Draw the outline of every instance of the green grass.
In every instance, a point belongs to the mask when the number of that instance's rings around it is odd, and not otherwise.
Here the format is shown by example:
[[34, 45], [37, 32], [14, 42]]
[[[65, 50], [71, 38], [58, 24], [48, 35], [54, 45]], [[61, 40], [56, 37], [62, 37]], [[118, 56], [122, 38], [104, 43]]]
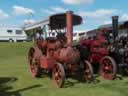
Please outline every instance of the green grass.
[[27, 60], [27, 52], [32, 43], [0, 43], [0, 96], [128, 96], [128, 78], [123, 78], [123, 80], [115, 79], [117, 80], [112, 81], [108, 81], [104, 80], [101, 78], [96, 78], [100, 81], [98, 83], [94, 84], [95, 83], [89, 84], [83, 83], [76, 80], [68, 79], [65, 84], [64, 87], [64, 88], [59, 89], [55, 88], [50, 79], [51, 78], [46, 77], [40, 78], [35, 79], [31, 77], [28, 67]]

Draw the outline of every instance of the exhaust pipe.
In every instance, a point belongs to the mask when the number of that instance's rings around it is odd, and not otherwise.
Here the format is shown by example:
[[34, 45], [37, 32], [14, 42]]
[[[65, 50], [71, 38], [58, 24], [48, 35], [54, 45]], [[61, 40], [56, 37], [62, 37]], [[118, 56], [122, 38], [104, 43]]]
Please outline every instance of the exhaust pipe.
[[73, 12], [71, 11], [67, 11], [66, 14], [66, 27], [67, 25], [66, 33], [67, 41], [67, 45], [71, 46], [71, 45], [73, 41], [73, 15], [72, 17]]
[[117, 35], [118, 37], [118, 16], [112, 16], [112, 29], [113, 39], [115, 42]]

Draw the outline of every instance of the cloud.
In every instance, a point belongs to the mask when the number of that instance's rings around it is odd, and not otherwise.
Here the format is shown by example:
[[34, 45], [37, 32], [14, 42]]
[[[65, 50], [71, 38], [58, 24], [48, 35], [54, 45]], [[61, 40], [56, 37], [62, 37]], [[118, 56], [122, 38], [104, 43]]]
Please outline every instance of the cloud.
[[52, 10], [56, 12], [64, 12], [68, 10], [66, 9], [65, 9], [62, 7], [52, 7]]
[[16, 5], [14, 6], [13, 7], [13, 13], [17, 15], [21, 15], [30, 14], [34, 14], [35, 12], [35, 11], [29, 8], [26, 8], [22, 6], [18, 6]]
[[49, 14], [54, 14], [56, 13], [51, 10], [45, 9], [47, 10], [42, 11]]
[[112, 22], [112, 20], [108, 20], [107, 22], [107, 20], [102, 23], [104, 24], [111, 24]]
[[124, 21], [128, 20], [128, 14], [124, 13], [121, 17], [121, 20]]
[[90, 12], [80, 11], [77, 13], [84, 17], [95, 18], [101, 18], [102, 17], [111, 15], [117, 11], [118, 10], [112, 9], [101, 9], [94, 11]]
[[67, 4], [77, 5], [82, 4], [89, 4], [93, 2], [95, 0], [63, 0], [61, 1]]
[[35, 20], [31, 19], [27, 20], [29, 19], [25, 19], [24, 22], [25, 25], [30, 24], [32, 24], [36, 22]]
[[69, 9], [62, 8], [64, 7], [56, 6], [58, 7], [52, 7], [49, 9], [44, 10], [43, 12], [50, 14], [53, 14], [65, 12]]
[[2, 10], [0, 8], [0, 20], [6, 19], [9, 18], [9, 15]]
[[83, 19], [83, 22], [81, 23], [86, 24], [86, 20]]

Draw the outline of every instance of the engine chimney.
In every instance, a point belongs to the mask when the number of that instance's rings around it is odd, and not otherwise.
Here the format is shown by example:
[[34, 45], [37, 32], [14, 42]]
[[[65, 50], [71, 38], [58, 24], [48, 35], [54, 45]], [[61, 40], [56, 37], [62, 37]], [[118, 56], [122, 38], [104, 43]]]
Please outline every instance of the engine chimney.
[[114, 42], [115, 40], [118, 35], [118, 16], [112, 16], [112, 28], [113, 38]]
[[70, 46], [72, 44], [73, 38], [73, 15], [72, 17], [73, 12], [71, 11], [67, 11], [66, 14], [66, 25], [67, 29], [66, 30], [67, 44], [68, 45]]

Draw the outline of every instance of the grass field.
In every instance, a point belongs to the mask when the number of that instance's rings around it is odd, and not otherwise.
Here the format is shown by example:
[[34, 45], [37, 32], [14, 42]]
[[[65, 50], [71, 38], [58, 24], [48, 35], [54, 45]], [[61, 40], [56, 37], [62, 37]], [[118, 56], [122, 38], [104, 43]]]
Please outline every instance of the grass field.
[[65, 86], [64, 84], [64, 88], [58, 89], [54, 87], [51, 81], [48, 77], [34, 79], [32, 78], [28, 69], [27, 58], [27, 52], [29, 48], [32, 44], [30, 43], [0, 43], [0, 96], [128, 96], [128, 78], [123, 78], [123, 80], [117, 79], [113, 81], [108, 81], [104, 80], [101, 78], [96, 78], [100, 81], [99, 82], [90, 84], [83, 83], [76, 81], [78, 80], [69, 79], [67, 80]]

